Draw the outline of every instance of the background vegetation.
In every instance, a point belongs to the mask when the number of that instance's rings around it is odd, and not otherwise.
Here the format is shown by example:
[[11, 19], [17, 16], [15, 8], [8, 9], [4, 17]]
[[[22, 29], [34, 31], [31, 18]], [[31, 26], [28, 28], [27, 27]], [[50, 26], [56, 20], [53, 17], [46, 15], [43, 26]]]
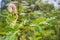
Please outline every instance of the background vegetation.
[[13, 1], [13, 4], [14, 2], [16, 9], [15, 7], [16, 11], [12, 12], [9, 12], [12, 10], [9, 10], [8, 5], [9, 7], [9, 2], [12, 2], [9, 0], [5, 0], [8, 2], [5, 4], [6, 8], [1, 8], [0, 13], [0, 40], [60, 40], [60, 11], [59, 7], [58, 9], [53, 6], [53, 5], [46, 3], [45, 4], [40, 1], [42, 0], [21, 0]]

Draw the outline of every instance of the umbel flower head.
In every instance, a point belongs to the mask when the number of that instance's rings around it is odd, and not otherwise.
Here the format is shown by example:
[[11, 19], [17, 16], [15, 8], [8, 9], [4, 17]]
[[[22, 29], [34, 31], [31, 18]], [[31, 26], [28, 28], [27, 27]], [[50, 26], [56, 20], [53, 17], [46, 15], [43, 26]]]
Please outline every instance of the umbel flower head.
[[11, 1], [8, 5], [8, 11], [12, 13], [17, 13], [17, 9], [14, 3], [12, 2]]

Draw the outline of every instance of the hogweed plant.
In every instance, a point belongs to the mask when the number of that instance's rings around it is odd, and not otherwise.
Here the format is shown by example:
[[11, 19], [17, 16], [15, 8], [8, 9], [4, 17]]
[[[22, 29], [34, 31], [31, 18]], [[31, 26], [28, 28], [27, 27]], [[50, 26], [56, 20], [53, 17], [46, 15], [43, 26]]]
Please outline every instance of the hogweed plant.
[[[12, 1], [8, 3], [8, 5], [6, 9], [3, 10], [3, 9], [1, 15], [0, 15], [0, 18], [1, 20], [0, 20], [0, 34], [1, 36], [0, 36], [0, 40], [56, 40], [57, 39], [58, 35], [56, 35], [56, 31], [58, 31], [58, 30], [56, 30], [56, 26], [58, 26], [56, 24], [58, 24], [56, 23], [57, 21], [56, 21], [57, 16], [56, 13], [58, 13], [57, 11], [55, 11], [55, 8], [53, 7], [53, 5], [50, 5], [50, 4], [43, 4], [42, 6], [40, 1], [38, 0], [37, 1], [34, 1], [35, 3], [34, 3], [34, 6], [33, 3], [32, 3], [29, 1], [29, 2], [28, 1], [24, 1], [24, 0], [21, 1], [20, 0], [17, 0], [17, 1]], [[36, 2], [38, 2], [39, 1], [40, 4], [36, 4]], [[26, 6], [27, 8], [25, 8]], [[50, 10], [49, 12], [48, 10]], [[54, 11], [52, 12], [52, 11]], [[52, 37], [52, 36], [54, 36]], [[32, 1], [33, 2], [33, 1]], [[31, 6], [32, 5], [32, 6]], [[45, 6], [46, 6], [46, 7]], [[46, 10], [45, 10], [46, 9]], [[2, 16], [1, 16], [2, 15]], [[57, 32], [58, 33], [58, 32]]]

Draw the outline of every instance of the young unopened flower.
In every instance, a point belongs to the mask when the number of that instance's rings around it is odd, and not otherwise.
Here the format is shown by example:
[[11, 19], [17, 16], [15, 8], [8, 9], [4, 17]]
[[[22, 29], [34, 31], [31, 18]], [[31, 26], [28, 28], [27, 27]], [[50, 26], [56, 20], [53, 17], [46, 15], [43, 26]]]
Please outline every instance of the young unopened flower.
[[8, 11], [12, 13], [17, 13], [17, 9], [14, 3], [12, 2], [11, 1], [8, 5]]

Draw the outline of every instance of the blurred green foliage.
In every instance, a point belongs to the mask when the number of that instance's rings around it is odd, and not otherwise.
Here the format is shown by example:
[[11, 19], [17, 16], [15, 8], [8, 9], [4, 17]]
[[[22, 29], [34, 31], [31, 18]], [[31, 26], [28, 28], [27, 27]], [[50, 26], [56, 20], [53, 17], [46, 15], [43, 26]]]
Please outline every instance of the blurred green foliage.
[[[15, 13], [10, 12], [12, 13], [10, 13], [7, 8], [0, 11], [0, 40], [60, 40], [60, 10], [53, 7], [55, 6], [48, 4], [44, 4], [39, 1], [41, 0], [21, 0], [20, 2], [17, 0], [18, 1], [13, 1], [17, 8], [17, 11], [19, 12]], [[17, 17], [18, 15], [18, 19]]]

